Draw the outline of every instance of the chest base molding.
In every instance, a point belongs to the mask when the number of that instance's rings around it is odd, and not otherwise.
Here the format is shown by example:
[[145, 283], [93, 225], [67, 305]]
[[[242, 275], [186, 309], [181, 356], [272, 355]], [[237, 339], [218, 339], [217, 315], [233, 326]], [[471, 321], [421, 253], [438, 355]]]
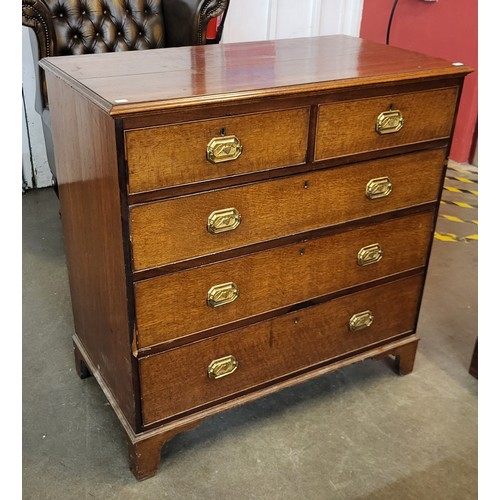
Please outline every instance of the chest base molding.
[[125, 432], [128, 444], [130, 468], [137, 480], [144, 480], [155, 475], [160, 465], [161, 459], [161, 452], [164, 445], [179, 433], [194, 429], [205, 419], [216, 415], [222, 411], [229, 410], [274, 393], [286, 388], [295, 386], [312, 378], [321, 376], [335, 371], [353, 363], [369, 360], [382, 360], [388, 357], [393, 358], [392, 364], [395, 372], [402, 376], [412, 373], [419, 339], [415, 334], [409, 334], [398, 340], [354, 354], [345, 355], [331, 361], [324, 366], [312, 369], [283, 381], [222, 403], [191, 414], [174, 421], [137, 433], [131, 427], [97, 368], [93, 363], [80, 340], [74, 334], [73, 339], [77, 369], [79, 374], [82, 366], [95, 378], [111, 405]]

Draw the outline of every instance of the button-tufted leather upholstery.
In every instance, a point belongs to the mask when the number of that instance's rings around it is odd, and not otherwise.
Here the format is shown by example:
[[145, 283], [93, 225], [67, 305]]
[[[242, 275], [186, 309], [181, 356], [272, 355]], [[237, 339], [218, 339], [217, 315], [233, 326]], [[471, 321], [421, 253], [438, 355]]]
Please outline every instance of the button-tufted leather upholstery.
[[163, 13], [161, 0], [44, 0], [52, 16], [56, 40], [57, 55], [66, 55], [160, 48], [165, 46], [164, 25]]
[[[206, 31], [209, 20], [226, 13], [230, 0], [22, 0], [22, 15], [23, 25], [32, 28], [36, 35], [38, 46], [38, 58], [35, 63], [43, 57], [162, 48], [172, 46], [207, 44]], [[38, 74], [37, 110], [42, 116], [45, 137], [50, 167], [55, 178], [55, 169], [50, 131], [50, 117], [43, 73]]]
[[[37, 36], [38, 46], [38, 59], [51, 56], [150, 49], [172, 46], [191, 45], [200, 45], [206, 43], [206, 30], [209, 20], [226, 13], [230, 0], [22, 0], [23, 25], [32, 28]], [[40, 93], [38, 112], [42, 113], [47, 104], [47, 99], [43, 76], [39, 81]]]

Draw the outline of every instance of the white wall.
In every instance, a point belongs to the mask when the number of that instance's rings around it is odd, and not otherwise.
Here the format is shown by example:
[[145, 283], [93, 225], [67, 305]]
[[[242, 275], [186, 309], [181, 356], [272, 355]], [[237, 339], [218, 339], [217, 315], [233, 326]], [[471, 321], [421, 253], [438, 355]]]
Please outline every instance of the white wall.
[[358, 36], [360, 28], [363, 0], [231, 0], [222, 38], [222, 43], [314, 36], [337, 34], [343, 34]]
[[[335, 34], [359, 35], [363, 0], [231, 0], [230, 7], [226, 20], [222, 43], [246, 41], [302, 37]], [[51, 184], [51, 175], [47, 160], [40, 117], [34, 109], [35, 93], [35, 71], [30, 42], [30, 29], [23, 27], [22, 39], [23, 93], [24, 103], [23, 112], [23, 176], [28, 187], [45, 187]]]

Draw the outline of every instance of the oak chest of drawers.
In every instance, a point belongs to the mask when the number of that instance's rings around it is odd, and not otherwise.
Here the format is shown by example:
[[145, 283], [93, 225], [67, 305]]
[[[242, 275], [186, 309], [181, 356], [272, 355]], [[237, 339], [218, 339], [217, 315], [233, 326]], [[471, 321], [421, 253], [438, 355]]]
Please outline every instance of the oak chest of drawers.
[[342, 35], [318, 38], [52, 58], [41, 61], [46, 74], [52, 116], [62, 216], [75, 326], [75, 356], [80, 377], [94, 374], [128, 435], [131, 468], [138, 479], [152, 476], [158, 467], [161, 448], [172, 436], [221, 411], [357, 361], [384, 355], [396, 356], [400, 373], [411, 372], [417, 344], [416, 324], [458, 100], [467, 67]]

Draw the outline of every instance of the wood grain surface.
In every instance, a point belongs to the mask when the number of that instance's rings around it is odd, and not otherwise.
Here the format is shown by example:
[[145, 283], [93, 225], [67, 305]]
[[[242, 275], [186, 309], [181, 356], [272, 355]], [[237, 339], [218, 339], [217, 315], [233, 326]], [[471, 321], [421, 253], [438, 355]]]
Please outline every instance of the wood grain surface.
[[[135, 283], [138, 344], [141, 348], [181, 337], [186, 337], [196, 332], [250, 317], [288, 305], [304, 301], [338, 290], [425, 265], [432, 230], [433, 212], [427, 212], [334, 235], [244, 256], [226, 261]], [[207, 306], [207, 293], [212, 286], [234, 281], [239, 291], [239, 296], [234, 302], [214, 308]], [[358, 265], [357, 256], [360, 249], [379, 242], [384, 255], [379, 262], [365, 266]]]
[[219, 103], [281, 95], [298, 95], [305, 93], [391, 82], [415, 81], [442, 76], [464, 75], [471, 71], [467, 66], [455, 66], [449, 61], [345, 35], [332, 36], [191, 47], [173, 48], [65, 57], [45, 58], [41, 63], [42, 67], [57, 74], [108, 112], [117, 116], [202, 104]]
[[[398, 281], [295, 312], [239, 330], [143, 359], [139, 362], [143, 404], [143, 417], [146, 424], [180, 413], [205, 403], [225, 397], [350, 351], [369, 346], [378, 341], [414, 331], [416, 319], [416, 308], [422, 284], [422, 276], [416, 276]], [[232, 354], [239, 363], [235, 372], [221, 379], [208, 379], [207, 368], [212, 361]], [[366, 329], [355, 332], [349, 330], [349, 320], [355, 314], [369, 309], [374, 316], [373, 324]]]
[[[432, 150], [300, 175], [233, 188], [224, 189], [131, 207], [130, 214], [134, 270], [141, 270], [234, 248], [242, 247], [260, 242], [315, 229], [436, 200], [438, 196], [439, 184], [445, 158], [443, 150]], [[207, 220], [212, 211], [235, 207], [241, 215], [243, 222], [234, 230], [217, 234], [207, 232]], [[388, 175], [393, 185], [393, 190], [389, 196], [373, 200], [367, 199], [365, 192], [368, 181]]]
[[[315, 160], [322, 160], [351, 154], [448, 137], [451, 132], [458, 92], [458, 87], [444, 89], [395, 95], [376, 98], [319, 105]], [[381, 135], [375, 131], [377, 116], [391, 108], [401, 111], [404, 121], [402, 129], [397, 132]]]
[[114, 120], [108, 116], [73, 89], [51, 74], [47, 74], [49, 97], [51, 103], [52, 123], [65, 247], [76, 335], [85, 348], [92, 362], [116, 400], [132, 427], [136, 429], [133, 361], [130, 341], [131, 331], [128, 315], [127, 286], [125, 266]]
[[[309, 108], [301, 108], [289, 110], [254, 114], [193, 122], [185, 124], [132, 130], [125, 133], [129, 176], [129, 192], [134, 193], [205, 180], [304, 163], [306, 155], [309, 118]], [[235, 135], [241, 142], [244, 150], [238, 159], [217, 164], [209, 162], [206, 157], [207, 145], [212, 138], [221, 136], [222, 129], [226, 136]]]

